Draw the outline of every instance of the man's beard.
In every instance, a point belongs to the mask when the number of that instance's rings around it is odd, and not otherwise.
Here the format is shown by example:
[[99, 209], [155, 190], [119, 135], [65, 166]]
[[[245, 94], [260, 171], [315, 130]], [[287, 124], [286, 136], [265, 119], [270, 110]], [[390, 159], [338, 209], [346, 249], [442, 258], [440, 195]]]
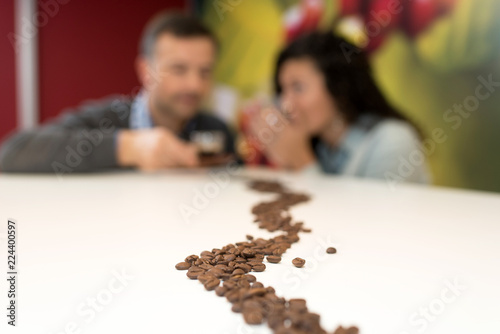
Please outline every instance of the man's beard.
[[[156, 101], [155, 105], [161, 116], [168, 117], [175, 119], [179, 121], [184, 121], [194, 116], [194, 115], [201, 105], [201, 95], [194, 93], [183, 93], [172, 96], [168, 101], [166, 101], [159, 99]], [[192, 99], [196, 102], [193, 103], [194, 107], [186, 112], [186, 110], [181, 110], [185, 108], [179, 106], [180, 102], [178, 102], [183, 99]]]

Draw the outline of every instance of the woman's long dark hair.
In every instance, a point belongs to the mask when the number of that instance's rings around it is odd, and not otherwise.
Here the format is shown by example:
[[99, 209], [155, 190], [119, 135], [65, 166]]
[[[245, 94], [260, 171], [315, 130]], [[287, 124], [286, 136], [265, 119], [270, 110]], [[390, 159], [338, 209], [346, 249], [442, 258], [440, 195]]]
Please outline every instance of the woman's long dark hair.
[[377, 86], [373, 78], [371, 68], [366, 53], [344, 39], [329, 32], [314, 32], [299, 37], [286, 47], [279, 55], [274, 75], [275, 92], [279, 95], [282, 90], [278, 78], [283, 65], [287, 60], [304, 58], [311, 60], [324, 76], [327, 88], [346, 120], [350, 124], [354, 123], [360, 115], [368, 113], [376, 115], [382, 118], [392, 118], [406, 121], [414, 126], [413, 123], [391, 106]]

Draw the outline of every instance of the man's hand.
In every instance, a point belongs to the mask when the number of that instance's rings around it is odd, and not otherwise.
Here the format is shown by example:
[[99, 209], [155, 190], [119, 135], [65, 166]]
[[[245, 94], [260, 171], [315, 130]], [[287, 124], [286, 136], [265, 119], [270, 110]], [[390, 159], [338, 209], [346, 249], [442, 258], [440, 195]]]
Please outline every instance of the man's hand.
[[135, 167], [141, 170], [148, 171], [156, 170], [174, 167], [194, 167], [199, 165], [197, 148], [193, 145], [181, 140], [168, 130], [157, 126], [156, 128], [143, 130], [123, 130], [118, 133], [117, 144], [117, 158], [120, 166], [129, 167]]

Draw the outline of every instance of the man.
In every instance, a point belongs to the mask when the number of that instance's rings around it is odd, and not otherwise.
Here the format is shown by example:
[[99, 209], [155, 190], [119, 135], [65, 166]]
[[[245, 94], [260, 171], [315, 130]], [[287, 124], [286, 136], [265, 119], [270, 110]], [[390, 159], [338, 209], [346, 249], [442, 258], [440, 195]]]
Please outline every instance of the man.
[[153, 19], [144, 30], [136, 65], [136, 70], [142, 86], [141, 91], [132, 99], [123, 97], [107, 99], [98, 103], [83, 105], [75, 112], [62, 115], [55, 121], [35, 130], [18, 133], [6, 140], [0, 151], [0, 171], [5, 172], [52, 172], [63, 174], [69, 172], [84, 172], [123, 167], [130, 167], [145, 170], [155, 170], [173, 167], [194, 167], [200, 164], [198, 147], [188, 141], [193, 131], [215, 131], [222, 133], [224, 153], [234, 153], [232, 136], [226, 125], [219, 119], [199, 111], [204, 98], [209, 94], [212, 82], [212, 74], [217, 51], [217, 42], [211, 32], [195, 18], [179, 14], [164, 13]]

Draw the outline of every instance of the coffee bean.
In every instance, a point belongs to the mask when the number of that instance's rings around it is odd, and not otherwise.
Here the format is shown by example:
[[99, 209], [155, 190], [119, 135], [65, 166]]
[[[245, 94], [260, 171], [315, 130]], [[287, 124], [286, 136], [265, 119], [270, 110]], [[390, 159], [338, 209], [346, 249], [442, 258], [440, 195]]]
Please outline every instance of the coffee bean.
[[240, 299], [240, 291], [238, 290], [229, 290], [225, 295], [226, 299], [231, 303], [233, 303]]
[[263, 260], [264, 259], [257, 259], [255, 258], [250, 260], [245, 264], [251, 266], [252, 268], [255, 264], [256, 265], [262, 264]]
[[191, 266], [191, 264], [187, 262], [181, 262], [177, 264], [176, 264], [175, 268], [178, 270], [188, 270]]
[[209, 270], [213, 268], [213, 266], [207, 263], [203, 263], [199, 265], [199, 268], [206, 270]]
[[186, 256], [185, 262], [192, 263], [196, 261], [199, 257], [196, 255], [191, 255], [187, 257]]
[[281, 256], [272, 255], [268, 255], [270, 256], [267, 256], [267, 261], [271, 263], [279, 263], [281, 260]]
[[222, 274], [219, 278], [224, 281], [229, 280], [231, 278], [231, 274], [227, 273], [223, 273], [225, 274]]
[[213, 267], [219, 269], [220, 269], [225, 272], [228, 272], [229, 271], [229, 267], [226, 265], [220, 264], [218, 264]]
[[262, 263], [258, 264], [260, 263], [253, 265], [252, 267], [252, 271], [257, 272], [261, 272], [265, 270], [266, 268], [265, 264]]
[[242, 275], [245, 274], [245, 271], [239, 268], [235, 269], [232, 273], [232, 276], [238, 275]]
[[217, 288], [220, 284], [220, 280], [214, 277], [213, 278], [207, 281], [204, 285], [205, 289], [209, 291], [211, 291]]
[[246, 264], [238, 264], [234, 267], [240, 269], [244, 271], [244, 273], [246, 273], [250, 272], [252, 267], [250, 265]]
[[201, 251], [200, 257], [212, 257], [213, 259], [214, 255], [212, 252], [208, 251], [203, 251], [202, 253]]
[[189, 268], [187, 273], [185, 274], [191, 279], [197, 279], [197, 277], [205, 272], [204, 270], [198, 267], [193, 267]]
[[203, 273], [199, 275], [198, 274], [197, 279], [203, 284], [204, 284], [209, 281], [214, 279], [215, 277], [212, 275], [208, 273]]
[[216, 277], [219, 278], [225, 273], [222, 269], [216, 268], [215, 267], [211, 268], [208, 272], [210, 274], [211, 274]]
[[304, 259], [300, 258], [296, 257], [298, 258], [293, 259], [292, 262], [295, 267], [299, 268], [303, 267], [306, 261]]
[[236, 257], [236, 260], [235, 258], [234, 262], [239, 263], [246, 263], [247, 261], [245, 258], [241, 257]]
[[224, 286], [218, 286], [215, 290], [216, 295], [221, 297], [225, 295], [228, 290], [229, 289]]
[[284, 327], [284, 323], [286, 319], [287, 320], [286, 316], [280, 313], [276, 313], [278, 314], [272, 314], [267, 318], [268, 326], [275, 331], [273, 332], [275, 333], [279, 333], [280, 329], [282, 334], [290, 333], [289, 329]]
[[281, 256], [284, 252], [280, 249], [275, 249], [274, 251], [273, 249], [272, 255], [278, 256], [282, 257]]
[[234, 281], [225, 281], [223, 284], [223, 286], [227, 288], [229, 290], [233, 289], [235, 288], [237, 283]]
[[359, 330], [358, 328], [353, 326], [354, 327], [349, 327], [347, 330], [347, 334], [359, 334]]
[[255, 251], [249, 248], [247, 248], [242, 251], [242, 255], [246, 258], [250, 258], [255, 257]]
[[263, 288], [253, 288], [249, 290], [248, 290], [243, 297], [245, 299], [256, 296], [262, 296], [266, 294], [267, 293], [267, 289]]
[[337, 252], [336, 248], [332, 247], [328, 247], [330, 248], [327, 248], [326, 252], [329, 254], [335, 254]]
[[242, 311], [242, 304], [240, 303], [236, 303], [232, 306], [231, 310], [236, 313], [241, 313]]
[[256, 277], [254, 275], [248, 274], [245, 277], [247, 278], [248, 282], [252, 283], [256, 282]]
[[245, 276], [241, 276], [237, 283], [237, 287], [242, 288], [250, 288], [250, 283], [249, 281], [245, 279]]
[[247, 311], [254, 310], [263, 310], [263, 306], [260, 298], [253, 298], [249, 299], [247, 298], [242, 302], [243, 308], [243, 310]]
[[303, 299], [290, 299], [288, 302], [288, 307], [291, 312], [299, 313], [303, 313], [307, 311], [306, 301]]
[[224, 255], [224, 260], [228, 262], [234, 261], [236, 258], [237, 257], [233, 254], [228, 254]]
[[262, 192], [264, 192], [281, 193], [285, 191], [285, 187], [280, 183], [275, 181], [261, 180], [253, 180], [249, 185], [250, 188], [257, 191]]
[[261, 312], [257, 310], [252, 310], [244, 312], [243, 311], [243, 316], [246, 323], [248, 324], [255, 325], [260, 324], [263, 322], [264, 318], [262, 312]]
[[345, 328], [341, 326], [339, 326], [335, 331], [333, 334], [357, 334], [359, 333], [359, 329], [357, 327], [353, 327]]

